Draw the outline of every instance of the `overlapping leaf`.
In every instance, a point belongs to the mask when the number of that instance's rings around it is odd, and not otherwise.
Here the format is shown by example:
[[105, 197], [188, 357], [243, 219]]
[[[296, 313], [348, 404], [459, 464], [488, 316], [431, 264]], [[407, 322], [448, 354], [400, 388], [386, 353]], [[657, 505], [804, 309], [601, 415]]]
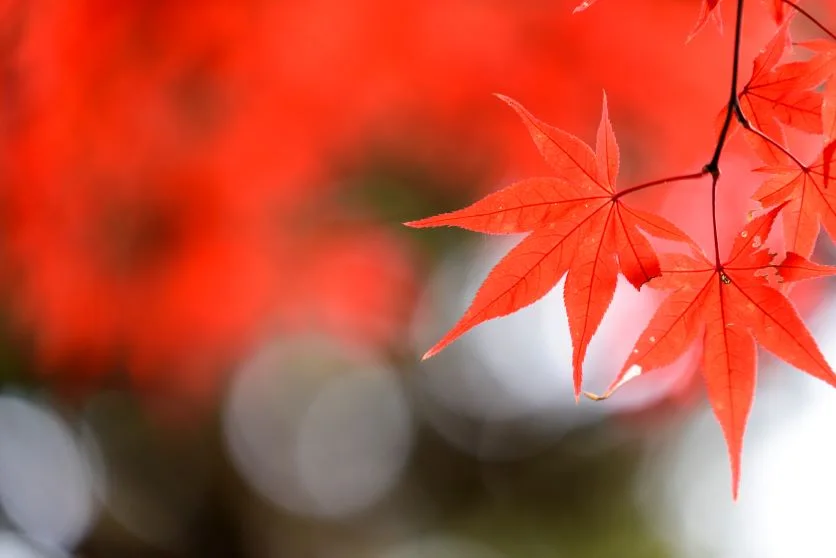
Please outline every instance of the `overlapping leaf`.
[[[744, 114], [753, 126], [780, 144], [786, 145], [783, 124], [814, 134], [822, 134], [822, 95], [815, 89], [832, 74], [833, 69], [828, 57], [815, 55], [808, 60], [778, 64], [790, 48], [789, 20], [786, 20], [775, 35], [755, 59], [751, 77], [740, 93], [739, 102]], [[789, 158], [778, 148], [754, 134], [747, 134], [746, 139], [761, 159], [769, 165], [784, 165]]]
[[[761, 169], [773, 175], [755, 192], [753, 198], [766, 207], [782, 204], [786, 204], [783, 214], [785, 239], [788, 249], [805, 256], [811, 254], [822, 225], [830, 237], [836, 242], [836, 190], [833, 186], [836, 170], [836, 87], [836, 80], [831, 76], [824, 88], [821, 114], [822, 118], [823, 148], [811, 165], [799, 166], [796, 162]], [[832, 70], [836, 69], [836, 50], [830, 42], [808, 43], [809, 47], [817, 51], [817, 67], [828, 67]]]
[[823, 88], [822, 116], [823, 132], [825, 147], [823, 153], [825, 179], [824, 184], [827, 188], [831, 174], [831, 164], [836, 158], [836, 42], [829, 40], [817, 40], [804, 43], [804, 47], [816, 53], [820, 65], [824, 67], [826, 72], [829, 76]]
[[660, 274], [659, 261], [645, 235], [692, 243], [677, 227], [657, 216], [625, 205], [615, 187], [619, 166], [619, 150], [608, 115], [605, 97], [595, 152], [578, 138], [538, 120], [512, 99], [500, 97], [520, 114], [542, 156], [555, 171], [556, 177], [523, 180], [488, 196], [461, 210], [408, 223], [412, 227], [454, 226], [489, 234], [530, 233], [494, 267], [462, 317], [442, 339], [426, 353], [425, 358], [431, 357], [468, 330], [487, 320], [509, 314], [539, 300], [566, 274], [564, 296], [573, 344], [573, 369], [576, 396], [580, 393], [582, 366], [588, 345], [612, 300], [619, 271], [637, 288]]
[[[733, 491], [736, 498], [739, 483], [741, 447], [746, 423], [752, 403], [756, 378], [756, 341], [769, 351], [797, 368], [836, 387], [836, 376], [790, 301], [778, 290], [770, 286], [765, 275], [773, 257], [762, 247], [782, 206], [778, 207], [750, 222], [736, 238], [728, 258], [719, 266], [705, 257], [663, 256], [663, 264], [675, 264], [671, 269], [666, 268], [661, 278], [650, 283], [675, 291], [663, 302], [638, 340], [633, 351], [608, 392], [607, 396], [631, 379], [673, 362], [700, 336], [704, 347], [703, 374], [712, 408], [722, 428], [729, 452], [732, 471]], [[794, 281], [836, 274], [836, 269], [812, 263], [791, 252], [777, 268], [778, 275], [785, 281]]]
[[821, 225], [831, 238], [836, 242], [836, 188], [827, 184], [833, 181], [836, 168], [833, 164], [834, 153], [831, 147], [826, 146], [816, 160], [810, 166], [800, 167], [791, 165], [762, 169], [773, 175], [759, 187], [752, 197], [767, 208], [778, 204], [786, 204], [783, 213], [784, 233], [787, 249], [808, 257], [812, 253]]

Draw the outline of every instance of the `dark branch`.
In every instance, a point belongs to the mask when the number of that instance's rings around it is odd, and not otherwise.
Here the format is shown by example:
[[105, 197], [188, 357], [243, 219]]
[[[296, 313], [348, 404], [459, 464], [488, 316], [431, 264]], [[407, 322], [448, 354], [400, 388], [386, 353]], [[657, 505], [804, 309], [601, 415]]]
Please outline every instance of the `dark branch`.
[[660, 185], [674, 182], [699, 179], [707, 175], [707, 171], [703, 170], [704, 171], [683, 175], [669, 177], [648, 182], [631, 187], [617, 193], [612, 199], [615, 200], [625, 195], [633, 193], [640, 190]]
[[720, 175], [720, 160], [730, 131], [733, 118], [738, 114], [743, 115], [739, 105], [738, 90], [738, 80], [740, 61], [740, 50], [742, 38], [743, 16], [744, 0], [737, 0], [732, 71], [729, 99], [724, 120], [712, 158], [703, 170], [712, 175], [712, 217], [716, 267], [719, 271], [721, 267], [720, 261], [716, 209], [716, 190]]

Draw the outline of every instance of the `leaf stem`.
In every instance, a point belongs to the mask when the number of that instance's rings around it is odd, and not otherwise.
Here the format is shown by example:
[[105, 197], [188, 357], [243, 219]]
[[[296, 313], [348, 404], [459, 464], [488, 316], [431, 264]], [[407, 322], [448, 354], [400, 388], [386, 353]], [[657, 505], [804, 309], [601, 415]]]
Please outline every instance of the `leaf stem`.
[[674, 182], [699, 179], [707, 175], [709, 171], [703, 170], [702, 171], [684, 175], [673, 176], [644, 183], [628, 188], [614, 195], [612, 199], [614, 201], [625, 195], [633, 193], [651, 187]]
[[808, 167], [802, 163], [799, 159], [780, 143], [753, 126], [738, 107], [737, 114], [737, 119], [745, 130], [759, 137], [779, 150], [789, 158], [802, 170], [808, 170]]
[[712, 216], [713, 236], [715, 259], [715, 269], [718, 271], [722, 268], [719, 253], [719, 244], [718, 233], [716, 203], [716, 198], [717, 184], [720, 177], [719, 173], [712, 175], [711, 203], [712, 207]]
[[815, 17], [791, 0], [780, 0], [785, 4], [791, 7], [796, 11], [800, 13], [808, 19], [809, 21], [834, 40], [836, 40], [836, 33], [830, 30]]
[[744, 0], [737, 0], [734, 43], [732, 70], [729, 99], [722, 128], [718, 138], [713, 156], [703, 169], [703, 171], [712, 175], [712, 215], [715, 256], [715, 264], [717, 269], [721, 269], [716, 210], [716, 189], [721, 174], [719, 163], [730, 131], [732, 120], [735, 115], [742, 116], [742, 112], [739, 105], [738, 90], [738, 80], [740, 61], [740, 50], [742, 38], [743, 16]]

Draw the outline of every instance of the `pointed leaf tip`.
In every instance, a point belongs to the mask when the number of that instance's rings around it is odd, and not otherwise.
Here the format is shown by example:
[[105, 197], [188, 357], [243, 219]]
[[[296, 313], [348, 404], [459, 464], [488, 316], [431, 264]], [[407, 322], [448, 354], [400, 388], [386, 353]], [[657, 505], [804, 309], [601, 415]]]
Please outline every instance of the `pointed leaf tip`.
[[739, 476], [738, 474], [737, 478], [732, 481], [732, 498], [733, 502], [737, 503], [738, 502], [739, 494]]
[[504, 94], [496, 92], [492, 94], [498, 99], [508, 104], [511, 104], [515, 102], [515, 101], [508, 96]]
[[791, 251], [787, 253], [783, 262], [777, 266], [777, 271], [779, 275], [784, 282], [793, 282], [836, 275], [836, 267], [824, 265], [813, 262], [794, 252]]
[[449, 342], [445, 342], [445, 339], [437, 343], [423, 354], [420, 361], [425, 361], [433, 357], [439, 353]]
[[594, 191], [601, 191], [605, 197], [614, 193], [608, 183], [606, 176], [601, 176], [598, 166], [598, 158], [592, 148], [579, 138], [557, 127], [547, 124], [536, 117], [520, 103], [503, 95], [497, 97], [507, 103], [518, 115], [527, 129], [531, 138], [547, 164], [556, 172], [555, 176], [590, 194]]
[[617, 177], [619, 172], [620, 160], [620, 152], [611, 121], [609, 117], [608, 102], [606, 91], [603, 91], [601, 118], [596, 136], [596, 146], [595, 150], [599, 177], [606, 181], [606, 185], [610, 193], [614, 194]]

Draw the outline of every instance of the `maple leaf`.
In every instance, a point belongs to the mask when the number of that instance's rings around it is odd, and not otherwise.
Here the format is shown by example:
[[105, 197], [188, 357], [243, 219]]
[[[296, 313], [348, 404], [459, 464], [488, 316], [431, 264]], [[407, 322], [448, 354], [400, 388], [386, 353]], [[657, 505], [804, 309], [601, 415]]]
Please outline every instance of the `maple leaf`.
[[766, 207], [787, 203], [783, 214], [784, 234], [789, 249], [805, 256], [811, 255], [822, 224], [832, 240], [836, 241], [836, 191], [828, 185], [834, 179], [834, 160], [836, 156], [836, 101], [836, 81], [830, 79], [826, 86], [822, 110], [824, 147], [818, 157], [808, 166], [795, 159], [790, 164], [765, 167], [759, 170], [773, 175], [756, 190], [752, 197]]
[[827, 186], [833, 179], [834, 168], [833, 164], [834, 152], [833, 144], [831, 141], [812, 164], [805, 166], [794, 165], [771, 167], [760, 169], [773, 175], [763, 183], [753, 195], [753, 199], [760, 202], [762, 206], [769, 207], [779, 204], [786, 204], [782, 213], [785, 239], [788, 249], [809, 258], [812, 252], [822, 224], [829, 235], [836, 242], [836, 189]]
[[564, 296], [573, 344], [573, 373], [576, 398], [580, 393], [583, 362], [588, 345], [612, 300], [619, 271], [637, 288], [660, 274], [659, 261], [649, 242], [640, 230], [657, 237], [694, 244], [683, 232], [660, 217], [626, 206], [615, 188], [619, 167], [619, 150], [609, 117], [605, 95], [595, 151], [575, 136], [539, 121], [514, 100], [499, 96], [519, 114], [543, 157], [556, 173], [556, 177], [521, 180], [460, 210], [407, 223], [411, 227], [455, 226], [474, 231], [493, 234], [530, 233], [493, 268], [462, 317], [443, 338], [423, 356], [429, 358], [467, 331], [486, 320], [510, 314], [540, 299], [566, 274]]
[[832, 78], [836, 65], [836, 48], [832, 41], [817, 40], [804, 43], [804, 47], [814, 52], [815, 56], [808, 62], [818, 73], [814, 80], [818, 80], [821, 75], [828, 74], [822, 97], [820, 113], [824, 147], [812, 164], [804, 165], [797, 160], [759, 169], [773, 175], [752, 196], [766, 208], [781, 203], [787, 203], [783, 216], [785, 236], [789, 249], [806, 256], [811, 255], [821, 224], [830, 236], [836, 242], [836, 191], [828, 186], [834, 177], [834, 160], [836, 156], [836, 79]]
[[[797, 61], [778, 65], [790, 46], [789, 24], [792, 18], [787, 18], [774, 36], [754, 60], [752, 75], [739, 94], [739, 103], [744, 114], [754, 127], [780, 144], [785, 146], [786, 140], [782, 124], [813, 134], [822, 134], [822, 95], [814, 89], [827, 79], [832, 72], [831, 62], [828, 56], [815, 56], [805, 61]], [[769, 165], [779, 165], [787, 162], [787, 156], [777, 147], [753, 134], [746, 134], [746, 139], [759, 157]]]
[[728, 258], [718, 265], [702, 255], [698, 257], [663, 255], [661, 259], [664, 269], [662, 277], [650, 284], [664, 289], [676, 289], [661, 305], [641, 335], [620, 373], [602, 398], [608, 397], [627, 381], [673, 362], [702, 334], [704, 351], [702, 371], [710, 403], [723, 431], [730, 457], [733, 493], [736, 499], [739, 483], [742, 440], [754, 393], [756, 374], [756, 341], [770, 352], [799, 369], [834, 386], [836, 377], [792, 304], [784, 294], [769, 284], [764, 272], [772, 268], [786, 282], [836, 274], [836, 268], [816, 264], [795, 253], [789, 253], [781, 264], [770, 267], [773, 256], [763, 246], [777, 215], [784, 208], [780, 206], [749, 222], [735, 239]]

